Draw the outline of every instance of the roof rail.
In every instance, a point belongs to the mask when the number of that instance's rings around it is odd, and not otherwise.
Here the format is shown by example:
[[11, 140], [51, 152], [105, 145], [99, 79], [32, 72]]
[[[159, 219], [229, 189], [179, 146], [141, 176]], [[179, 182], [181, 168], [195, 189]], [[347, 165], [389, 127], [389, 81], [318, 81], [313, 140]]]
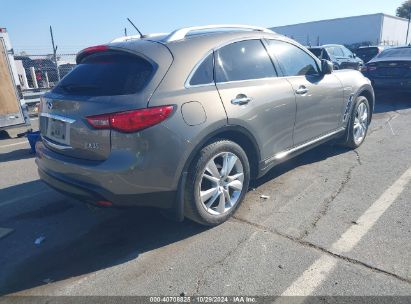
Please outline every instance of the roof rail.
[[246, 30], [259, 31], [269, 33], [274, 33], [274, 32], [266, 28], [261, 27], [244, 25], [234, 24], [221, 24], [219, 25], [196, 26], [178, 29], [174, 31], [165, 38], [165, 41], [170, 42], [184, 39], [189, 32], [212, 29], [242, 29]]

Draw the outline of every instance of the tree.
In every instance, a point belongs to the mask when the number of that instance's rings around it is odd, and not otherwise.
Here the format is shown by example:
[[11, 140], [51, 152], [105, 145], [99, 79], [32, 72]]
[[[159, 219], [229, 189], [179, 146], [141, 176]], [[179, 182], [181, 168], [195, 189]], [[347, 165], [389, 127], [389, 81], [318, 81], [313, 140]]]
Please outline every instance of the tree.
[[403, 3], [400, 7], [397, 8], [396, 14], [399, 18], [400, 17], [408, 19], [410, 17], [411, 7], [411, 0], [408, 0], [404, 2]]

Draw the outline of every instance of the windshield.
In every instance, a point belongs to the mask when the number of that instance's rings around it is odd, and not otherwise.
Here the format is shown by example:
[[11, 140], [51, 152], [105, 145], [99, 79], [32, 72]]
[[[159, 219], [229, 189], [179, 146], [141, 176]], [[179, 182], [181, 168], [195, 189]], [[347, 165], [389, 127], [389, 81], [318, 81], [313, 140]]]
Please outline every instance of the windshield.
[[367, 61], [367, 62], [373, 58], [378, 54], [378, 48], [376, 47], [368, 47], [366, 48], [360, 48], [355, 51], [356, 55], [365, 61]]

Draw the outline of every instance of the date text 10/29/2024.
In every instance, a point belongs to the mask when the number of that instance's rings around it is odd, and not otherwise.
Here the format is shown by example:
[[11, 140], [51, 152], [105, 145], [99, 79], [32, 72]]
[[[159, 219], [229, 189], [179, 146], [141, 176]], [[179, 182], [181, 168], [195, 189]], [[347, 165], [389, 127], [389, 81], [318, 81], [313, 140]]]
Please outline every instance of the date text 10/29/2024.
[[197, 296], [193, 297], [185, 296], [160, 296], [156, 297], [150, 297], [149, 301], [152, 303], [257, 303], [257, 302], [255, 297], [241, 296], [229, 296], [231, 297], [223, 296]]

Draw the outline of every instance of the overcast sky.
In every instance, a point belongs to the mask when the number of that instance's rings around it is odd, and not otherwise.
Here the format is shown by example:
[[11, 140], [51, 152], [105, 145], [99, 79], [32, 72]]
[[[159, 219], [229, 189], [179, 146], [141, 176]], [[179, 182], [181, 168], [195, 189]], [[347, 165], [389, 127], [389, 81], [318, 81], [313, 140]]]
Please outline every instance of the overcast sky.
[[59, 53], [74, 53], [87, 46], [107, 42], [116, 37], [122, 36], [126, 26], [129, 34], [135, 34], [134, 29], [126, 22], [126, 17], [130, 17], [143, 33], [167, 32], [180, 27], [220, 23], [235, 23], [256, 25], [269, 27], [325, 19], [376, 13], [383, 13], [394, 15], [397, 8], [404, 0], [351, 0], [337, 1], [313, 0], [309, 1], [295, 0], [217, 0], [198, 1], [192, 0], [148, 0], [144, 1], [136, 0], [73, 0], [60, 1], [56, 0], [0, 0], [0, 26], [8, 29], [13, 46], [16, 51], [24, 50], [28, 53], [51, 53], [49, 28], [52, 24]]

